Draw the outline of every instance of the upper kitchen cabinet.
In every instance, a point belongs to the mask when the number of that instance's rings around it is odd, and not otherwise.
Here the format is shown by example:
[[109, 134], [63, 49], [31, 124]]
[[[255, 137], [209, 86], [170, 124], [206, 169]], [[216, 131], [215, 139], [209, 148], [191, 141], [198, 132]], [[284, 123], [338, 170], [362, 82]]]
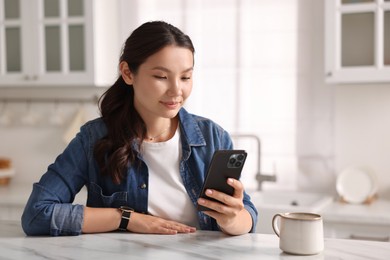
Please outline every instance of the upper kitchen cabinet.
[[330, 83], [347, 83], [390, 82], [390, 0], [325, 0], [325, 67], [326, 81]]
[[82, 85], [99, 86], [106, 86], [112, 84], [116, 76], [117, 61], [120, 50], [118, 29], [119, 25], [117, 1], [69, 0], [0, 0], [0, 86], [78, 86]]

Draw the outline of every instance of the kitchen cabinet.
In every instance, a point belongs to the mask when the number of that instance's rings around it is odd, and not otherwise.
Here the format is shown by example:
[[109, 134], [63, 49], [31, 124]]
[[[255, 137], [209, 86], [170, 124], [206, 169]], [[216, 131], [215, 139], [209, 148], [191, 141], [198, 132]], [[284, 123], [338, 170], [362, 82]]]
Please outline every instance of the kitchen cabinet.
[[23, 212], [24, 207], [22, 206], [9, 205], [3, 206], [5, 205], [0, 205], [0, 221], [5, 221], [3, 220], [9, 221], [20, 220]]
[[376, 83], [385, 82], [390, 82], [390, 0], [325, 0], [325, 75], [327, 83], [357, 83], [372, 82]]
[[105, 86], [111, 84], [116, 76], [116, 69], [119, 50], [118, 27], [119, 21], [117, 13], [117, 1], [69, 0], [0, 0], [0, 86], [35, 86], [82, 85]]
[[32, 190], [32, 184], [18, 184], [11, 181], [10, 185], [0, 186], [0, 221], [7, 220], [15, 220], [19, 221], [21, 217], [24, 207], [28, 199], [29, 194]]
[[339, 222], [325, 222], [324, 227], [324, 236], [332, 238], [352, 239], [359, 240], [366, 240], [386, 242], [390, 242], [390, 226], [386, 225], [355, 223], [357, 224], [346, 223], [341, 221]]
[[[0, 186], [0, 221], [6, 220], [19, 221], [22, 215], [24, 208], [31, 193], [33, 185], [32, 183], [16, 183], [11, 181], [11, 183], [7, 186]], [[85, 205], [87, 200], [87, 188], [83, 187], [78, 194], [77, 194], [73, 203], [76, 204]]]
[[390, 243], [390, 201], [378, 199], [370, 204], [349, 204], [338, 202], [334, 202], [326, 208], [322, 214], [324, 223], [324, 233], [325, 237], [340, 238], [362, 240], [385, 241]]

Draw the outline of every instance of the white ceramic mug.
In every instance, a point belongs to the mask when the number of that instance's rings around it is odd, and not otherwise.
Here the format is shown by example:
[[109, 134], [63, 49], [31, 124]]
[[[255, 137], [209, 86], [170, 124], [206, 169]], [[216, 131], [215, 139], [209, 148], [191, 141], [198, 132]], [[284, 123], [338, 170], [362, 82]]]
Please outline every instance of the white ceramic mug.
[[323, 227], [323, 223], [321, 215], [310, 213], [281, 213], [274, 215], [272, 222], [272, 226], [275, 233], [280, 239], [279, 244], [280, 249], [286, 253], [301, 255], [308, 255], [317, 254], [324, 250], [324, 246]]

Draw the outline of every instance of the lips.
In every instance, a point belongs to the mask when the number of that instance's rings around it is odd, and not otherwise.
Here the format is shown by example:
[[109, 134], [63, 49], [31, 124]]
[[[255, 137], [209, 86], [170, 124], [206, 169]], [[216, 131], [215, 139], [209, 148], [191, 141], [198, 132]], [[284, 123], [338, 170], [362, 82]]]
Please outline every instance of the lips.
[[170, 109], [175, 109], [180, 106], [181, 102], [171, 101], [165, 101], [167, 102], [161, 101], [160, 103], [164, 105], [166, 107]]

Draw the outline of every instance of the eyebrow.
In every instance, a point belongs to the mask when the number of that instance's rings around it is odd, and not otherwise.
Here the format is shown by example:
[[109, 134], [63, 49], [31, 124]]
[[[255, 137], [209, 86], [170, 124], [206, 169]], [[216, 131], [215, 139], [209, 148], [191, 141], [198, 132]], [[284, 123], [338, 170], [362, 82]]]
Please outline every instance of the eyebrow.
[[[168, 69], [168, 68], [160, 66], [155, 66], [157, 67], [154, 67], [150, 70], [159, 70], [164, 71], [168, 73], [172, 72]], [[193, 70], [193, 67], [189, 67], [191, 68], [185, 69], [183, 72], [182, 70], [182, 74], [184, 72], [188, 72]]]

